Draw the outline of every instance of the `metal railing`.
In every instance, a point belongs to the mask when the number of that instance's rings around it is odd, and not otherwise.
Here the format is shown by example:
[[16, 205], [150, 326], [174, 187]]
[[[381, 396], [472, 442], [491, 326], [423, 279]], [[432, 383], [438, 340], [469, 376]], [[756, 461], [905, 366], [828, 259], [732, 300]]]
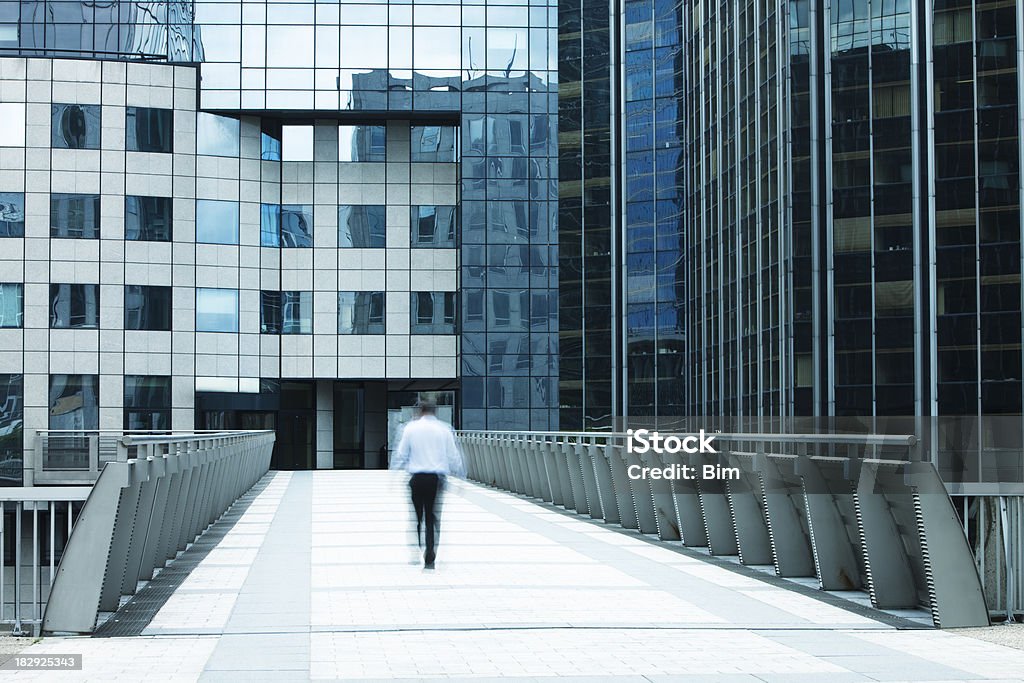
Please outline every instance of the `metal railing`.
[[70, 536], [74, 522], [89, 492], [89, 487], [0, 487], [0, 623], [9, 626], [12, 632], [19, 635], [27, 635], [31, 630], [25, 630], [40, 623], [51, 585], [56, 574], [56, 563]]
[[121, 441], [123, 436], [181, 436], [221, 434], [223, 430], [164, 431], [142, 430], [59, 430], [41, 429], [36, 431], [31, 477], [25, 484], [67, 485], [90, 484], [95, 482], [106, 462], [115, 461], [124, 462], [137, 456], [138, 445], [122, 446]]
[[268, 471], [274, 440], [273, 431], [240, 431], [164, 435], [122, 434], [114, 440], [113, 454], [103, 465], [93, 486], [0, 489], [0, 507], [4, 511], [0, 533], [4, 536], [0, 618], [18, 634], [37, 634], [41, 631], [86, 633], [94, 630], [100, 613], [116, 611], [123, 595], [131, 595], [193, 541]]
[[[933, 465], [922, 458], [916, 437], [880, 435], [714, 434], [717, 453], [693, 454], [639, 453], [626, 447], [628, 433], [600, 433], [461, 431], [457, 435], [464, 451], [469, 477], [482, 483], [536, 498], [585, 515], [723, 556], [736, 556], [743, 565], [771, 565], [780, 577], [816, 577], [822, 590], [865, 590], [877, 609], [926, 608], [937, 627], [988, 625], [989, 614], [974, 558], [947, 492]], [[641, 478], [644, 468], [661, 470], [675, 466], [694, 468], [690, 477]], [[703, 477], [703, 465], [711, 465], [714, 476]]]

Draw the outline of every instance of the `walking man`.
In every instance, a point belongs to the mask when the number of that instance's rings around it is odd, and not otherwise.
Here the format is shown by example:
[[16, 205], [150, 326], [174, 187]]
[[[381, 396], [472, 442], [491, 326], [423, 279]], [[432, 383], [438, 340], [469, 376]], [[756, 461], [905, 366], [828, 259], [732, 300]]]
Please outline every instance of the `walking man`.
[[392, 465], [394, 469], [405, 469], [409, 472], [412, 503], [416, 514], [418, 543], [423, 532], [421, 547], [425, 544], [424, 565], [426, 569], [434, 569], [439, 532], [440, 500], [447, 475], [464, 476], [464, 467], [461, 455], [455, 443], [453, 431], [449, 425], [436, 419], [437, 403], [423, 399], [418, 404], [419, 417], [405, 425]]

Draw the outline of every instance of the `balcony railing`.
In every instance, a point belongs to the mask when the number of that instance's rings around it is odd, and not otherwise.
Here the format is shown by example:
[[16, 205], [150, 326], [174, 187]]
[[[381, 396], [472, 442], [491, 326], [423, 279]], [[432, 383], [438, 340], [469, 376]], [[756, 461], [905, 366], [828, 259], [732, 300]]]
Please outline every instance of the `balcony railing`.
[[[920, 608], [928, 610], [936, 627], [988, 625], [989, 614], [975, 561], [948, 494], [933, 465], [922, 457], [916, 437], [877, 435], [714, 434], [717, 453], [694, 454], [640, 453], [627, 449], [627, 433], [599, 433], [461, 431], [458, 437], [466, 457], [469, 476], [479, 482], [542, 500], [588, 516], [720, 556], [735, 556], [741, 564], [771, 566], [779, 577], [816, 577], [823, 591], [866, 590], [874, 608], [893, 610]], [[696, 467], [691, 478], [638, 478], [645, 468], [663, 469], [674, 465]], [[724, 476], [702, 477], [703, 465], [728, 469]]]

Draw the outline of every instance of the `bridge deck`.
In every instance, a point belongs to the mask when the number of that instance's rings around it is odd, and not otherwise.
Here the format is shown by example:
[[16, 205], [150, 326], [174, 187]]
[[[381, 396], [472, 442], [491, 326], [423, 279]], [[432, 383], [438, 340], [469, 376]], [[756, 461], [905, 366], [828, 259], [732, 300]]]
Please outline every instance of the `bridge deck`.
[[[49, 638], [25, 651], [30, 655], [83, 653], [84, 677], [133, 680], [285, 680], [511, 676], [519, 680], [554, 676], [617, 680], [666, 680], [681, 675], [705, 681], [1011, 680], [1024, 671], [1024, 653], [947, 632], [895, 628], [910, 622], [873, 618], [836, 600], [824, 601], [741, 568], [735, 569], [503, 493], [457, 481], [445, 495], [437, 569], [431, 573], [412, 563], [410, 511], [402, 478], [390, 472], [272, 473], [207, 535], [221, 539], [213, 549], [196, 548], [198, 563], [173, 591], [160, 591], [159, 576], [105, 631], [136, 627], [137, 637]], [[17, 672], [16, 679], [75, 680], [75, 674]]]

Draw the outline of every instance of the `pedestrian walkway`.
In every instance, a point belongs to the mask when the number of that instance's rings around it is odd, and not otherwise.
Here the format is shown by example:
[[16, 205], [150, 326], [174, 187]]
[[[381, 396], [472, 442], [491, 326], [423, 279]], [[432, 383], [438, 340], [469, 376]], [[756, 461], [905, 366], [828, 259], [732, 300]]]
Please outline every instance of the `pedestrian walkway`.
[[1024, 670], [1024, 652], [941, 631], [895, 628], [899, 620], [881, 620], [761, 578], [755, 571], [727, 568], [689, 551], [673, 548], [511, 495], [458, 481], [446, 493], [436, 571], [424, 570], [413, 549], [407, 489], [401, 474], [377, 471], [273, 473], [239, 506], [247, 506], [220, 542], [161, 605], [137, 637], [47, 638], [22, 654], [83, 654], [83, 672], [15, 673], [17, 680], [275, 681], [348, 679], [499, 678], [576, 677], [580, 680], [803, 681], [929, 680], [1018, 680]]

